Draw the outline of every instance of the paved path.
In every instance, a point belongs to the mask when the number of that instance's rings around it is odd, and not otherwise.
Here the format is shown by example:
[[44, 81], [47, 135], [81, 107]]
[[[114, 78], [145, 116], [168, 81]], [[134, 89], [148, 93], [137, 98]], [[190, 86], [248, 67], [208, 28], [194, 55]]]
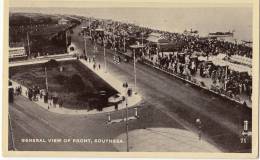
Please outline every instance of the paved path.
[[[25, 65], [29, 65], [36, 64], [45, 63], [49, 61], [51, 59], [53, 59], [53, 57], [45, 57], [43, 58], [36, 59], [30, 60], [20, 61], [9, 63], [9, 67], [13, 67]], [[59, 57], [54, 59], [57, 61], [63, 61], [70, 60], [74, 60], [77, 58], [70, 56], [67, 55], [63, 57], [61, 56], [57, 56]]]
[[[188, 131], [187, 130], [171, 128], [145, 128], [147, 129], [142, 129], [132, 130], [129, 134], [130, 140], [129, 147], [131, 152], [153, 151], [162, 152], [184, 152], [182, 151], [189, 152], [221, 152], [220, 150], [203, 139], [199, 140], [198, 135]], [[126, 147], [121, 144], [115, 144], [115, 147], [120, 151], [124, 151]], [[123, 139], [126, 135], [122, 134], [118, 136], [118, 139]]]

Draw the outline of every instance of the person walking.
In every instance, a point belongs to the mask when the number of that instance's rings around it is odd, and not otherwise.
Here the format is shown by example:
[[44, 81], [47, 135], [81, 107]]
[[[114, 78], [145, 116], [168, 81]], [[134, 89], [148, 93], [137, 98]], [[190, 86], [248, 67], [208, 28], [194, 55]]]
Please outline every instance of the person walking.
[[198, 139], [201, 140], [202, 128], [202, 123], [200, 119], [201, 118], [197, 118], [195, 122], [195, 124], [198, 130]]

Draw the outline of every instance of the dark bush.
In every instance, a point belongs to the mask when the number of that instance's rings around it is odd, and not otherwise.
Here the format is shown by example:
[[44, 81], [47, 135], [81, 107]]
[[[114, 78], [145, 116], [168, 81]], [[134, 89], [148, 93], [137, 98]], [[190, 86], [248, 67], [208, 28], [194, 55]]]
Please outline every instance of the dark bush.
[[66, 83], [66, 87], [67, 87], [69, 91], [73, 92], [80, 91], [84, 91], [85, 87], [85, 85], [82, 79], [78, 74], [75, 74], [71, 76]]

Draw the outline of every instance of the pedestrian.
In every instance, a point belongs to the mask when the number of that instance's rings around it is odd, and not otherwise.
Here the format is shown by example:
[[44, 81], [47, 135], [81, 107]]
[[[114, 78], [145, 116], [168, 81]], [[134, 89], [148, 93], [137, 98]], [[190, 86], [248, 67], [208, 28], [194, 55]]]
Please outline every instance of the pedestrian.
[[198, 130], [198, 137], [200, 141], [201, 139], [201, 134], [202, 130], [201, 132], [202, 128], [202, 123], [200, 119], [201, 118], [197, 118], [195, 122], [196, 124], [196, 126]]
[[100, 64], [98, 65], [99, 69], [101, 69], [101, 65]]
[[48, 97], [48, 106], [50, 106], [51, 108], [52, 104], [52, 96], [50, 94]]
[[61, 108], [63, 104], [63, 101], [61, 97], [58, 99], [59, 108], [60, 107]]

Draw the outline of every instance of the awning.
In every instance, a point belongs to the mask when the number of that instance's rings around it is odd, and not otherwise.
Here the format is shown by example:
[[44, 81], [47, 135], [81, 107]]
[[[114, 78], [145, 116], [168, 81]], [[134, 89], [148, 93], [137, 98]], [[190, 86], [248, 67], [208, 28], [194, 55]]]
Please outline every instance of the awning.
[[228, 61], [223, 60], [216, 56], [211, 56], [213, 57], [208, 57], [210, 58], [208, 59], [212, 61], [214, 65], [223, 66], [228, 66], [230, 70], [236, 71], [242, 73], [242, 72], [246, 72], [250, 75], [252, 75], [252, 69], [251, 67], [239, 64], [232, 63]]
[[149, 34], [148, 38], [146, 40], [150, 42], [157, 43], [158, 43], [161, 38], [162, 40], [161, 36], [162, 38], [162, 34], [156, 33], [152, 33], [150, 34]]
[[247, 65], [252, 66], [252, 59], [247, 57], [236, 55], [234, 55], [230, 57], [230, 60], [243, 64]]

